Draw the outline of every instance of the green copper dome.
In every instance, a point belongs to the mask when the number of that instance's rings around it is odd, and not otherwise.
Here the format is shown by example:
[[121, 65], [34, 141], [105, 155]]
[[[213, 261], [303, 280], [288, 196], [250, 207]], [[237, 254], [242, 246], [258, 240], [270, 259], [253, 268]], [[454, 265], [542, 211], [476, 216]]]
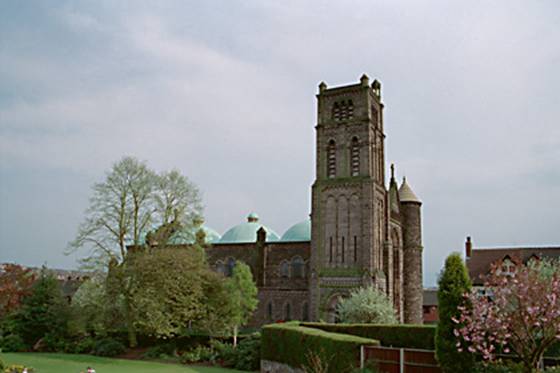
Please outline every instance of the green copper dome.
[[205, 239], [206, 243], [214, 243], [219, 241], [221, 237], [216, 231], [204, 225], [194, 229], [195, 230], [193, 234], [192, 228], [188, 229], [181, 230], [173, 234], [167, 243], [175, 245], [187, 244], [191, 244], [195, 242], [196, 232], [201, 229], [205, 232]]
[[279, 241], [279, 236], [274, 231], [258, 222], [258, 217], [255, 213], [251, 213], [247, 218], [247, 222], [234, 226], [226, 232], [224, 234], [218, 242], [221, 243], [247, 243], [256, 242], [257, 238], [257, 232], [261, 227], [264, 228], [267, 234], [267, 242]]
[[306, 220], [301, 222], [294, 225], [287, 230], [281, 237], [281, 241], [292, 242], [296, 242], [311, 241], [311, 219]]

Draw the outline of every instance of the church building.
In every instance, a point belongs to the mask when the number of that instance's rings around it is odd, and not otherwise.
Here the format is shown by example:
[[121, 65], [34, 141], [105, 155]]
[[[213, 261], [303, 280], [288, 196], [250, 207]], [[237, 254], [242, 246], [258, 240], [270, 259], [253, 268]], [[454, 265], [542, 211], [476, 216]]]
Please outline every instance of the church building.
[[258, 325], [283, 320], [315, 320], [336, 321], [335, 309], [339, 298], [347, 296], [352, 289], [371, 285], [383, 291], [392, 301], [400, 322], [422, 324], [422, 255], [421, 202], [404, 178], [399, 188], [396, 182], [392, 165], [388, 188], [385, 183], [385, 130], [383, 116], [384, 106], [381, 99], [381, 85], [376, 79], [372, 84], [364, 74], [357, 84], [329, 88], [324, 82], [320, 84], [317, 96], [316, 149], [316, 177], [311, 189], [312, 201], [310, 218], [293, 226], [280, 236], [260, 222], [259, 217], [253, 213], [248, 216], [246, 221], [230, 229], [221, 236], [211, 229], [203, 227], [206, 234], [208, 259], [213, 268], [225, 275], [230, 275], [236, 262], [240, 260], [249, 265], [258, 287], [259, 304], [251, 324]]

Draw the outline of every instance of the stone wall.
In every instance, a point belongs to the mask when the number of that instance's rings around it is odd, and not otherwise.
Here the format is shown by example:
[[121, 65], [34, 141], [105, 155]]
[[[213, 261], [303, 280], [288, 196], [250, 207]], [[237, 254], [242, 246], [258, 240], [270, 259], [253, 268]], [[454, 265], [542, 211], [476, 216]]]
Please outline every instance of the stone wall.
[[276, 362], [267, 360], [261, 360], [261, 368], [260, 372], [263, 373], [304, 373], [303, 369], [298, 368], [294, 368], [286, 364]]

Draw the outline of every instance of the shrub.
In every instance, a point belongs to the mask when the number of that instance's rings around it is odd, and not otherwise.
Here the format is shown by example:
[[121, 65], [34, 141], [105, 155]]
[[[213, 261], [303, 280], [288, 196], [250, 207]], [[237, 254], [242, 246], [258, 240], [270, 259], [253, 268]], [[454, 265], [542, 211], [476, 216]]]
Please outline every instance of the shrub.
[[204, 346], [198, 346], [194, 348], [194, 349], [184, 353], [181, 355], [180, 362], [184, 364], [202, 362], [202, 361], [213, 362], [216, 360], [217, 356], [216, 352], [212, 348]]
[[71, 344], [59, 336], [52, 334], [46, 334], [40, 341], [38, 344], [38, 350], [44, 352], [63, 352], [68, 350]]
[[223, 342], [219, 340], [212, 340], [210, 343], [210, 347], [215, 351], [217, 356], [217, 360], [220, 360], [223, 366], [230, 367], [234, 367], [236, 360], [236, 350], [231, 343]]
[[[329, 364], [329, 372], [344, 372], [354, 367], [358, 360], [360, 345], [379, 345], [378, 341], [371, 339], [348, 335], [327, 332], [322, 330], [299, 326], [292, 324], [276, 324], [263, 327], [262, 332], [262, 346], [261, 353], [262, 359], [279, 362], [295, 367], [308, 367], [306, 356], [310, 353], [317, 355], [321, 360]], [[336, 359], [331, 358], [336, 355]]]
[[556, 366], [552, 367], [549, 367], [545, 369], [545, 373], [560, 373], [560, 366]]
[[337, 313], [342, 323], [364, 323], [387, 324], [398, 324], [398, 323], [392, 303], [384, 293], [370, 285], [369, 287], [361, 288], [351, 291], [350, 296], [340, 300], [336, 308]]
[[27, 350], [27, 347], [22, 338], [18, 335], [14, 334], [10, 334], [0, 339], [0, 349], [5, 352], [21, 352]]
[[93, 351], [93, 354], [98, 356], [111, 357], [124, 353], [126, 349], [123, 343], [114, 339], [109, 338], [105, 338], [100, 340], [96, 341]]
[[150, 359], [164, 359], [175, 356], [177, 355], [176, 350], [176, 345], [170, 341], [169, 343], [165, 343], [161, 344], [151, 347], [143, 354], [143, 358]]
[[495, 363], [487, 363], [479, 362], [474, 365], [473, 370], [474, 373], [522, 373], [523, 371], [522, 365], [510, 361], [506, 362], [499, 361]]
[[443, 372], [471, 371], [474, 363], [474, 356], [468, 352], [459, 352], [457, 344], [458, 340], [454, 333], [454, 329], [459, 326], [452, 319], [459, 319], [461, 312], [458, 307], [465, 305], [465, 300], [464, 295], [470, 291], [472, 285], [466, 268], [459, 254], [453, 253], [447, 257], [444, 268], [438, 283], [438, 302], [439, 320], [436, 332], [435, 342], [436, 348], [436, 357], [441, 367]]
[[0, 360], [0, 372], [1, 372], [3, 371], [5, 366], [3, 361], [2, 360], [1, 358]]
[[238, 370], [250, 371], [254, 371], [260, 368], [261, 333], [256, 333], [241, 340], [236, 348], [233, 349], [233, 356], [232, 354], [233, 362], [232, 367]]
[[378, 340], [382, 346], [391, 347], [397, 347], [434, 350], [434, 339], [436, 327], [433, 325], [408, 325], [404, 324], [398, 325], [355, 324], [337, 324], [311, 323], [301, 323], [302, 326], [319, 329], [329, 332], [347, 334], [372, 339]]

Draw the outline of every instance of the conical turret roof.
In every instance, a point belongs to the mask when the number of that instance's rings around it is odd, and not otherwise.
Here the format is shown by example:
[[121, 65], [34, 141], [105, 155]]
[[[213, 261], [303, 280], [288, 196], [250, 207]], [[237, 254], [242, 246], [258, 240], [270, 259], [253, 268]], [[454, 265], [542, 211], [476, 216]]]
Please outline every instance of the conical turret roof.
[[403, 178], [403, 182], [399, 190], [399, 198], [401, 203], [404, 202], [412, 202], [421, 203], [421, 201], [415, 194], [411, 188], [406, 181], [406, 178]]

